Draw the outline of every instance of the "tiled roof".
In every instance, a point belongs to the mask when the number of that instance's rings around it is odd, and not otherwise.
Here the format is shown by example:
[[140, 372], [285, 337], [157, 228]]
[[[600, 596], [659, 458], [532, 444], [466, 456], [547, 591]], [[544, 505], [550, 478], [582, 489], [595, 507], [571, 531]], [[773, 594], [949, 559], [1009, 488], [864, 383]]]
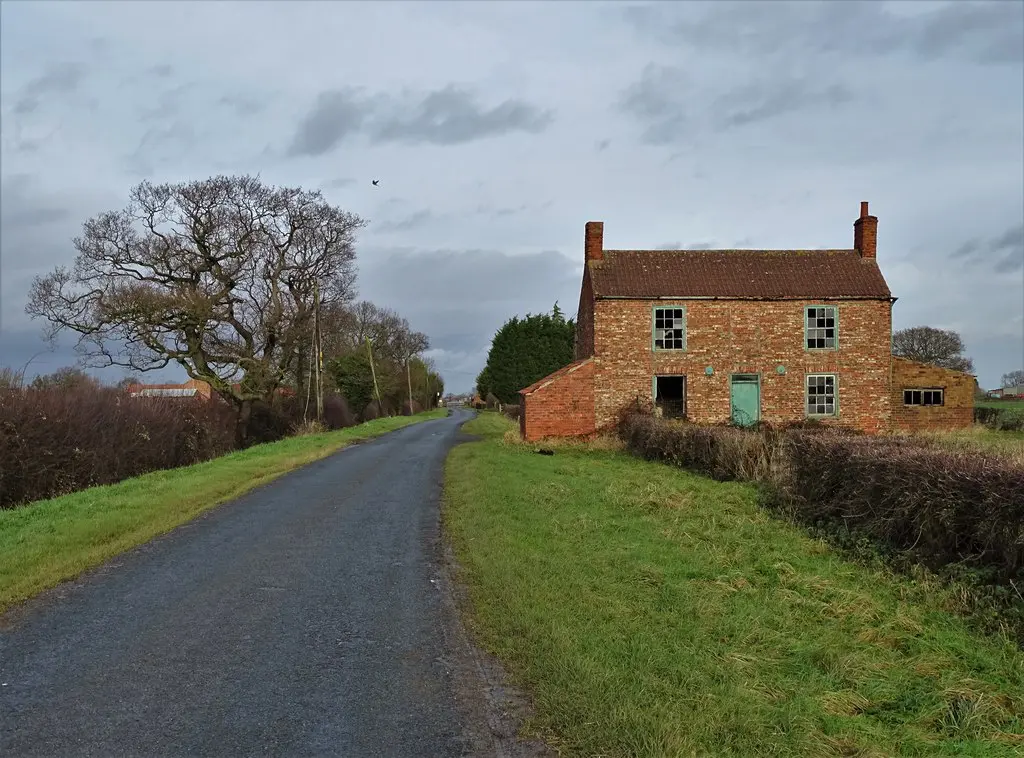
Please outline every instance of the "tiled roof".
[[889, 299], [891, 293], [875, 260], [862, 258], [856, 250], [603, 250], [603, 260], [590, 262], [595, 297], [631, 298], [674, 297], [784, 299], [826, 298], [866, 298]]

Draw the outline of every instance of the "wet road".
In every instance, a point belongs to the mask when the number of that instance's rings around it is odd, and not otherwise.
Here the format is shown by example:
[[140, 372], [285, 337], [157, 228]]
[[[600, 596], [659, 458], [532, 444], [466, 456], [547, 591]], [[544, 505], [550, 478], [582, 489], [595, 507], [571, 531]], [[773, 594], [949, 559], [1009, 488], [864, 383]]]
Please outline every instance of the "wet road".
[[98, 571], [11, 612], [0, 621], [0, 756], [321, 756], [432, 758], [480, 754], [479, 728], [457, 703], [454, 669], [458, 655], [446, 632], [438, 511], [444, 460], [469, 412], [457, 409], [452, 417], [421, 423], [353, 447], [277, 480], [119, 558]]

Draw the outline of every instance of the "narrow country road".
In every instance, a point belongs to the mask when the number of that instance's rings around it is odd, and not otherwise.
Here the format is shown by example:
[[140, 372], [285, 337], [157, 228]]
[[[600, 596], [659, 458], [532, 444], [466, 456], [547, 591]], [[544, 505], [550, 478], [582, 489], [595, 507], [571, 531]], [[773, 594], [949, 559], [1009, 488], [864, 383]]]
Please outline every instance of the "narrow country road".
[[279, 479], [111, 562], [100, 570], [0, 617], [0, 756], [24, 756], [327, 756], [427, 758], [484, 754], [486, 722], [463, 703], [476, 685], [459, 674], [461, 650], [454, 641], [452, 611], [447, 606], [438, 513], [444, 460], [470, 413], [456, 409], [452, 417], [420, 423], [351, 448]]

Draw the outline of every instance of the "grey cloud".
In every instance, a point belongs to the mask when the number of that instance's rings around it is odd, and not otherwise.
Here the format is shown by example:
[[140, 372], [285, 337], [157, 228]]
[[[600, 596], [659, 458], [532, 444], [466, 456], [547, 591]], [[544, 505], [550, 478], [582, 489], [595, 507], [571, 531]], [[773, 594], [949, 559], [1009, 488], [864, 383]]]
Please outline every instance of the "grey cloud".
[[[693, 103], [699, 99], [688, 75], [680, 69], [648, 63], [642, 71], [638, 80], [624, 89], [617, 107], [645, 126], [641, 138], [646, 144], [663, 145], [692, 138], [696, 128], [703, 126], [720, 130], [747, 125], [791, 113], [824, 107], [837, 107], [854, 99], [852, 93], [844, 84], [818, 85], [808, 79], [779, 75], [760, 78], [721, 93], [708, 93], [712, 105], [693, 109]], [[681, 156], [678, 152], [668, 159], [673, 160]]]
[[341, 178], [336, 178], [323, 183], [323, 187], [333, 189], [338, 189], [350, 186], [355, 183], [355, 178], [343, 177]]
[[553, 114], [517, 99], [508, 99], [490, 108], [481, 105], [469, 90], [451, 85], [418, 97], [405, 92], [400, 96], [363, 96], [359, 90], [349, 89], [321, 93], [309, 114], [301, 122], [286, 153], [289, 157], [323, 155], [349, 137], [361, 132], [373, 143], [390, 143], [454, 145], [512, 132], [539, 133], [553, 123]]
[[1024, 224], [1011, 225], [1002, 235], [985, 240], [980, 238], [969, 239], [950, 254], [950, 258], [981, 263], [989, 263], [996, 273], [1011, 273], [1024, 269]]
[[1010, 273], [1024, 269], [1024, 224], [1020, 224], [1008, 229], [1004, 234], [992, 241], [992, 251], [997, 257], [1002, 256], [995, 264], [995, 271], [999, 273]]
[[432, 212], [428, 209], [423, 209], [397, 221], [385, 221], [376, 226], [378, 230], [389, 232], [400, 232], [413, 230], [428, 223], [436, 218]]
[[169, 77], [173, 74], [174, 70], [173, 66], [170, 64], [164, 63], [155, 65], [149, 68], [149, 73], [158, 78], [165, 78]]
[[65, 206], [55, 204], [52, 199], [42, 196], [36, 192], [32, 177], [26, 174], [16, 174], [4, 178], [0, 190], [0, 224], [5, 236], [9, 234], [15, 236], [34, 227], [65, 221], [71, 216], [71, 210]]
[[360, 98], [357, 90], [349, 89], [326, 92], [319, 95], [312, 109], [301, 122], [287, 152], [288, 157], [306, 156], [313, 157], [327, 153], [346, 137], [359, 131], [366, 116], [366, 103]]
[[517, 99], [508, 99], [489, 109], [480, 105], [474, 95], [467, 90], [451, 85], [443, 89], [429, 93], [414, 107], [401, 106], [393, 108], [393, 113], [375, 123], [369, 135], [373, 142], [396, 142], [450, 145], [463, 143], [511, 132], [540, 133], [553, 122], [553, 114]]
[[611, 144], [611, 140], [607, 139], [603, 139], [598, 142], [595, 147], [598, 152], [602, 152], [608, 148]]
[[537, 213], [549, 209], [553, 204], [552, 199], [545, 202], [537, 204], [523, 204], [515, 206], [504, 206], [482, 205], [477, 206], [476, 213], [483, 215], [488, 215], [497, 218], [504, 218], [525, 213]]
[[718, 99], [714, 106], [716, 127], [724, 128], [742, 126], [786, 114], [820, 106], [836, 107], [852, 100], [853, 96], [849, 89], [840, 83], [819, 87], [808, 81], [795, 79], [785, 80], [774, 79], [755, 84], [747, 85], [727, 93]]
[[641, 139], [649, 144], [667, 144], [681, 136], [689, 120], [687, 110], [688, 99], [687, 95], [691, 87], [690, 79], [681, 69], [653, 64], [648, 64], [642, 71], [638, 81], [630, 85], [621, 93], [618, 103], [618, 109], [647, 124]]
[[[1024, 5], [1016, 2], [950, 2], [935, 9], [907, 16], [893, 13], [881, 3], [851, 2], [748, 2], [719, 0], [711, 4], [661, 4], [626, 8], [626, 17], [640, 29], [676, 46], [681, 43], [703, 50], [739, 52], [749, 56], [773, 56], [785, 60], [793, 55], [826, 54], [858, 57], [902, 54], [923, 60], [960, 59], [984, 65], [1021, 63], [1024, 59]], [[704, 14], [694, 13], [697, 8], [708, 9]]]
[[85, 64], [73, 62], [62, 62], [53, 64], [39, 76], [29, 81], [22, 87], [13, 107], [13, 112], [18, 115], [27, 115], [37, 110], [43, 98], [48, 95], [61, 94], [67, 94], [76, 91], [85, 77], [86, 69]]
[[223, 95], [217, 103], [233, 109], [238, 116], [251, 116], [261, 112], [266, 108], [266, 103], [254, 97], [239, 94]]

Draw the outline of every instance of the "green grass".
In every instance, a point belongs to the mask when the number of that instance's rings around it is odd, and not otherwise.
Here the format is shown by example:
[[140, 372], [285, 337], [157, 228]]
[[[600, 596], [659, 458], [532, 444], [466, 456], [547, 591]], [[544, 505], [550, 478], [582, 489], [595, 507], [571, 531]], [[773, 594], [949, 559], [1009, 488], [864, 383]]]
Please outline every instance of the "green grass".
[[191, 466], [154, 472], [111, 485], [97, 487], [0, 512], [0, 611], [71, 578], [190, 520], [201, 513], [299, 467], [330, 455], [351, 443], [381, 435], [413, 423], [443, 417], [448, 411], [441, 409], [407, 417], [382, 418], [342, 430], [296, 437], [254, 447]]
[[456, 447], [447, 463], [445, 527], [452, 540], [468, 592], [467, 619], [479, 641], [503, 661], [514, 683], [531, 695], [536, 711], [525, 729], [542, 736], [568, 756], [1020, 756], [1024, 750], [1024, 654], [1008, 640], [973, 635], [956, 615], [946, 610], [956, 599], [936, 584], [915, 583], [874, 568], [842, 560], [823, 543], [758, 507], [755, 488], [741, 483], [720, 483], [615, 451], [560, 445], [553, 456], [536, 455], [532, 447], [501, 440], [512, 423], [490, 414], [465, 425], [485, 440]]
[[987, 428], [980, 424], [976, 424], [970, 429], [952, 432], [932, 433], [925, 433], [924, 436], [936, 438], [944, 444], [952, 448], [966, 450], [978, 450], [997, 453], [1007, 456], [1024, 464], [1024, 431], [999, 431]]

